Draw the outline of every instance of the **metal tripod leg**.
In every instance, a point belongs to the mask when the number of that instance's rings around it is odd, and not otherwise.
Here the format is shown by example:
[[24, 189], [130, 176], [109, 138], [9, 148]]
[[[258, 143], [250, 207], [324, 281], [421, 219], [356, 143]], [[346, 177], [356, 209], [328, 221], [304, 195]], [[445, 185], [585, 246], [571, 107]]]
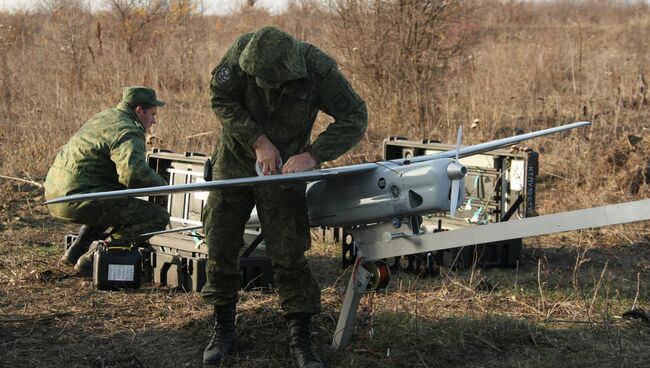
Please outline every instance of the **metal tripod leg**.
[[336, 349], [346, 346], [351, 335], [359, 303], [362, 296], [366, 290], [367, 286], [371, 279], [372, 274], [363, 267], [359, 265], [351, 276], [349, 282], [332, 342], [332, 346]]

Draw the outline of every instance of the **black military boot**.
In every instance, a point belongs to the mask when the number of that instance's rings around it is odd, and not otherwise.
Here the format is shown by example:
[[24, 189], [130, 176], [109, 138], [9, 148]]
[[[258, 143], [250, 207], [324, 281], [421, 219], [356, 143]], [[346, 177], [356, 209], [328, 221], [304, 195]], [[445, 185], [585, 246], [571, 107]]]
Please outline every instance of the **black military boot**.
[[234, 303], [221, 306], [215, 306], [214, 313], [214, 325], [211, 339], [204, 351], [203, 356], [203, 361], [204, 367], [208, 367], [219, 366], [228, 353], [233, 350], [237, 339], [235, 328], [236, 304]]
[[92, 277], [93, 271], [94, 255], [97, 249], [97, 244], [92, 244], [87, 251], [87, 252], [82, 255], [78, 260], [74, 267], [74, 268], [81, 276], [88, 277]]
[[72, 265], [75, 265], [80, 257], [87, 252], [92, 242], [96, 240], [102, 240], [104, 235], [104, 228], [86, 225], [82, 225], [80, 229], [77, 237], [70, 246], [60, 260], [66, 262]]
[[315, 353], [311, 342], [310, 329], [310, 323], [311, 315], [299, 314], [288, 317], [291, 353], [296, 364], [301, 368], [325, 368], [326, 366]]

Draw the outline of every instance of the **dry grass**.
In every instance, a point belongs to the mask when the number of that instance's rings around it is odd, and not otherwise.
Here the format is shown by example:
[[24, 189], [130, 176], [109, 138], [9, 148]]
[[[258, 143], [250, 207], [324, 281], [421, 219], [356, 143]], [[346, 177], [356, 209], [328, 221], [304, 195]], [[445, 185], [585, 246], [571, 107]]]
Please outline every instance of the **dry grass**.
[[[371, 120], [366, 140], [338, 162], [379, 159], [381, 139], [390, 134], [452, 141], [458, 125], [464, 125], [466, 144], [578, 120], [592, 120], [593, 127], [524, 143], [541, 154], [537, 209], [542, 214], [644, 198], [649, 194], [649, 109], [641, 83], [649, 73], [647, 36], [650, 25], [648, 6], [605, 1], [529, 3], [477, 2], [447, 2], [453, 5], [430, 25], [420, 2], [373, 2], [384, 14], [370, 20], [373, 10], [356, 8], [364, 2], [343, 0], [330, 3], [336, 11], [328, 12], [308, 1], [299, 1], [285, 14], [273, 16], [261, 10], [247, 9], [228, 17], [203, 16], [175, 1], [178, 6], [167, 11], [153, 9], [127, 14], [91, 15], [74, 5], [39, 14], [0, 15], [0, 175], [41, 182], [60, 145], [93, 113], [117, 103], [122, 85], [145, 84], [157, 88], [170, 105], [161, 111], [156, 145], [179, 151], [209, 152], [217, 140], [219, 127], [209, 105], [208, 74], [236, 36], [265, 24], [276, 25], [336, 56], [342, 68], [368, 103]], [[323, 287], [324, 312], [315, 319], [317, 348], [333, 367], [541, 367], [639, 367], [650, 362], [648, 323], [621, 318], [623, 311], [648, 307], [649, 260], [647, 223], [529, 239], [517, 270], [445, 270], [432, 279], [397, 273], [386, 292], [364, 298], [351, 348], [338, 353], [328, 350], [348, 274], [338, 269], [338, 245], [319, 241], [312, 251], [311, 260]], [[209, 308], [195, 295], [153, 286], [126, 293], [100, 293], [58, 261], [61, 236], [74, 228], [51, 220], [41, 205], [43, 191], [26, 183], [2, 179], [0, 232], [0, 366], [158, 367], [200, 366], [201, 351], [207, 339]], [[290, 366], [284, 323], [274, 294], [244, 293], [239, 321], [244, 345], [229, 362], [229, 367]], [[436, 53], [436, 68], [424, 65], [431, 49], [458, 46], [453, 54]], [[128, 45], [135, 25], [145, 24], [148, 37]], [[415, 43], [408, 36], [415, 24], [430, 31]], [[384, 30], [386, 42], [378, 44], [376, 30]], [[317, 127], [323, 127], [329, 119], [321, 116]], [[406, 62], [417, 62], [418, 68], [405, 67]], [[478, 118], [478, 128], [468, 128]]]
[[[649, 243], [606, 243], [587, 232], [578, 232], [578, 243], [567, 237], [533, 239], [524, 250], [519, 268], [507, 270], [474, 268], [460, 271], [442, 269], [437, 277], [426, 277], [396, 272], [387, 290], [363, 297], [350, 346], [341, 352], [329, 348], [349, 273], [338, 268], [339, 245], [319, 240], [310, 253], [311, 264], [323, 288], [323, 312], [314, 319], [316, 348], [332, 367], [556, 367], [638, 367], [650, 362], [648, 324], [640, 319], [623, 319], [622, 313], [647, 306], [650, 262]], [[203, 303], [197, 293], [186, 293], [149, 284], [137, 291], [104, 292], [93, 289], [90, 280], [77, 277], [69, 267], [58, 262], [62, 234], [76, 229], [52, 220], [39, 203], [42, 189], [29, 186], [3, 188], [0, 261], [0, 363], [8, 367], [200, 367], [202, 349], [209, 336], [211, 308]], [[245, 292], [239, 306], [240, 347], [226, 364], [232, 367], [290, 367], [286, 324], [281, 316], [275, 293]]]
[[[0, 174], [42, 179], [58, 149], [91, 114], [117, 103], [123, 85], [146, 84], [155, 87], [171, 103], [162, 112], [154, 144], [174, 150], [210, 152], [218, 137], [219, 127], [209, 105], [208, 83], [211, 69], [236, 36], [265, 24], [277, 25], [335, 55], [361, 95], [367, 100], [371, 119], [366, 141], [339, 161], [350, 162], [379, 159], [381, 139], [389, 135], [408, 135], [412, 138], [438, 138], [451, 141], [459, 125], [466, 125], [465, 143], [475, 143], [516, 132], [527, 131], [577, 120], [590, 120], [595, 124], [589, 129], [525, 143], [542, 153], [542, 176], [551, 175], [555, 184], [574, 201], [601, 203], [644, 195], [647, 179], [643, 174], [637, 190], [628, 190], [635, 177], [646, 168], [645, 150], [625, 143], [630, 133], [643, 138], [648, 127], [648, 105], [640, 81], [647, 73], [648, 45], [640, 35], [648, 32], [650, 13], [645, 5], [622, 6], [606, 2], [526, 4], [475, 3], [451, 2], [443, 12], [421, 7], [424, 2], [405, 1], [400, 8], [383, 1], [366, 10], [358, 0], [332, 1], [332, 14], [306, 0], [296, 4], [285, 14], [273, 16], [260, 10], [245, 10], [228, 17], [203, 16], [181, 2], [164, 12], [156, 8], [124, 15], [113, 12], [95, 16], [69, 5], [49, 13], [0, 15], [0, 137], [4, 148], [0, 153]], [[149, 37], [131, 46], [128, 41], [134, 24], [142, 24]], [[467, 129], [476, 118], [480, 121], [477, 129]], [[321, 128], [330, 120], [322, 116], [317, 127]], [[571, 203], [561, 203], [559, 209], [572, 207]], [[371, 18], [376, 11], [383, 16]]]

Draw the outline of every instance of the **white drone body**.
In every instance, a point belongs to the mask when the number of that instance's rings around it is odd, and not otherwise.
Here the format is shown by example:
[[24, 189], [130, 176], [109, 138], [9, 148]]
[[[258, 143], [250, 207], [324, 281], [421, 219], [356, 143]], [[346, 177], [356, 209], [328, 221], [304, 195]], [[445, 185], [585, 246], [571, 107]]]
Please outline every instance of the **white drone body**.
[[[464, 167], [456, 164], [454, 160], [445, 158], [426, 162], [403, 164], [389, 162], [372, 171], [353, 176], [345, 176], [338, 178], [314, 182], [307, 188], [307, 201], [311, 226], [330, 226], [337, 227], [385, 222], [398, 219], [449, 211], [451, 206], [453, 212], [455, 204], [462, 203], [464, 196], [463, 176], [466, 171]], [[455, 201], [451, 201], [453, 180], [460, 180], [459, 189], [454, 193]]]

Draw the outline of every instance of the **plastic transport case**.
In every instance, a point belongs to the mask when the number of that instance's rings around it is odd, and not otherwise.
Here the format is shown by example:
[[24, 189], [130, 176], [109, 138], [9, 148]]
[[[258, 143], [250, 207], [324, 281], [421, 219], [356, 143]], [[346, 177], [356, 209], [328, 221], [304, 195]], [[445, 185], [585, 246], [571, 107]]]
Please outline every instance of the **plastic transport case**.
[[[432, 214], [423, 218], [423, 225], [433, 227], [434, 231], [443, 231], [493, 222], [509, 221], [509, 219], [535, 216], [535, 187], [538, 170], [538, 154], [528, 149], [520, 150], [499, 149], [482, 154], [461, 158], [460, 162], [467, 167], [468, 173], [465, 179], [465, 200], [453, 218], [444, 213]], [[435, 272], [435, 266], [455, 267], [463, 268], [473, 264], [483, 267], [515, 267], [521, 254], [522, 239], [516, 239], [497, 243], [482, 244], [386, 260], [391, 268], [420, 273]], [[453, 145], [428, 140], [414, 141], [399, 137], [390, 137], [384, 141], [384, 159], [389, 160], [430, 154], [456, 149]], [[355, 250], [343, 228], [342, 245], [342, 263], [345, 268], [355, 260]]]
[[129, 288], [136, 289], [140, 287], [142, 272], [142, 256], [137, 247], [109, 246], [103, 242], [99, 242], [97, 250], [94, 255], [93, 270], [93, 282], [96, 287], [101, 290], [115, 290], [125, 288]]
[[[152, 281], [152, 272], [150, 259], [151, 251], [151, 247], [125, 247], [121, 246], [109, 247], [102, 241], [94, 241], [89, 248], [96, 250], [93, 260], [93, 269], [92, 274], [94, 286], [101, 290], [114, 290], [126, 288], [131, 288], [135, 289], [139, 288], [142, 282]], [[66, 234], [63, 247], [67, 250], [79, 235], [76, 234]]]
[[[206, 281], [207, 248], [204, 242], [202, 228], [153, 236], [149, 241], [151, 246], [150, 264], [153, 282], [178, 287], [188, 291], [200, 291]], [[182, 184], [203, 182], [210, 172], [209, 158], [201, 154], [188, 152], [180, 154], [154, 148], [148, 155], [148, 164], [170, 184]], [[240, 262], [243, 275], [242, 288], [264, 288], [273, 287], [273, 278], [270, 259], [265, 255], [260, 229], [247, 229], [243, 238], [244, 245]], [[191, 192], [189, 193], [179, 193], [148, 198], [149, 200], [165, 206], [170, 214], [170, 228], [175, 229], [202, 225], [203, 208], [209, 192]]]
[[[207, 249], [201, 227], [204, 207], [209, 192], [191, 192], [141, 198], [166, 207], [170, 215], [169, 229], [196, 228], [156, 235], [149, 239], [150, 247], [138, 247], [136, 252], [123, 253], [109, 248], [97, 253], [100, 261], [94, 263], [100, 266], [95, 272], [93, 279], [96, 286], [101, 289], [112, 289], [130, 287], [139, 287], [140, 281], [153, 282], [179, 288], [188, 291], [200, 291], [206, 281]], [[155, 148], [147, 154], [148, 164], [170, 184], [184, 184], [202, 182], [209, 177], [211, 170], [209, 158], [203, 154], [186, 152], [181, 154]], [[243, 236], [243, 246], [240, 261], [242, 273], [242, 289], [274, 287], [273, 275], [270, 258], [266, 254], [260, 228], [247, 228]], [[67, 234], [64, 245], [66, 250], [76, 238], [77, 234]], [[138, 262], [138, 268], [122, 267], [134, 264]], [[132, 270], [134, 278], [127, 282], [126, 277], [131, 275]]]

